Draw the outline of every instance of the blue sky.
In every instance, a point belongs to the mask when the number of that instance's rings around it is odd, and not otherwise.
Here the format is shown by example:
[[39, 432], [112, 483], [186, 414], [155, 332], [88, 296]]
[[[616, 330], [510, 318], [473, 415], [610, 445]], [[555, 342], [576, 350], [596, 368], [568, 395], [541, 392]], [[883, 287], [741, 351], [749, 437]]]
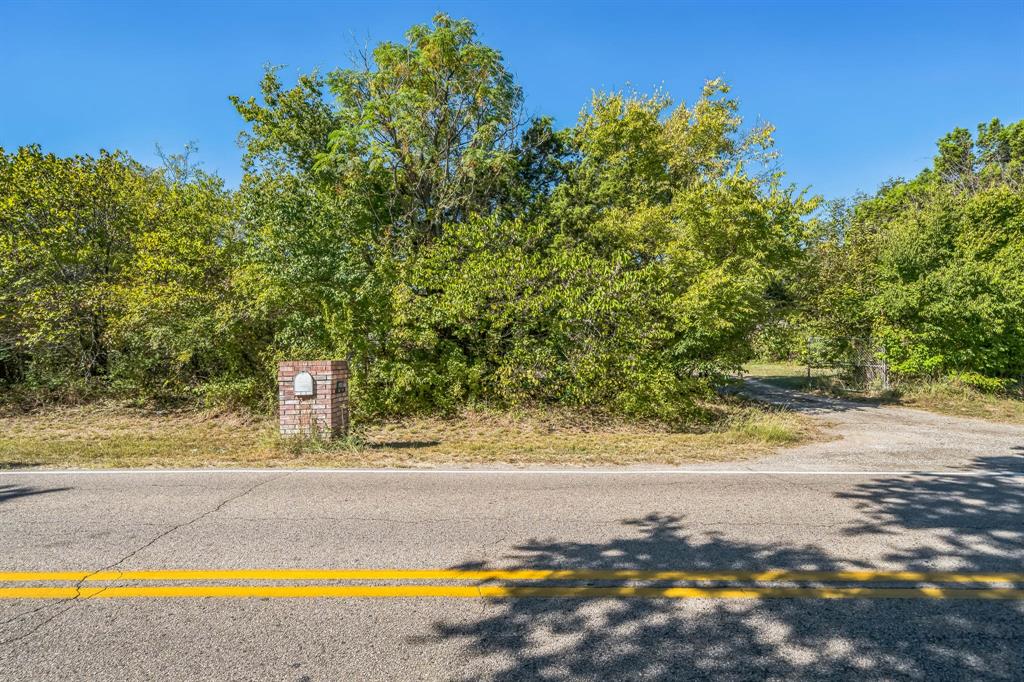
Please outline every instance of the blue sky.
[[156, 163], [155, 144], [175, 152], [191, 139], [197, 142], [202, 166], [236, 184], [241, 176], [236, 138], [242, 124], [226, 97], [255, 95], [264, 64], [285, 65], [285, 77], [316, 68], [327, 69], [346, 64], [346, 55], [357, 43], [399, 39], [409, 25], [428, 21], [437, 10], [474, 20], [484, 41], [500, 50], [526, 91], [528, 112], [553, 115], [560, 126], [571, 124], [593, 90], [631, 85], [645, 91], [661, 85], [677, 99], [693, 99], [704, 79], [721, 76], [731, 83], [747, 118], [775, 123], [783, 165], [791, 181], [832, 198], [874, 188], [888, 176], [911, 176], [930, 162], [936, 139], [956, 125], [970, 128], [996, 115], [1006, 121], [1024, 118], [1024, 0], [909, 3], [853, 2], [577, 3], [573, 2], [233, 3], [25, 3], [0, 0], [0, 146], [10, 149], [33, 142], [59, 154], [95, 153], [101, 148], [122, 148], [146, 163]]

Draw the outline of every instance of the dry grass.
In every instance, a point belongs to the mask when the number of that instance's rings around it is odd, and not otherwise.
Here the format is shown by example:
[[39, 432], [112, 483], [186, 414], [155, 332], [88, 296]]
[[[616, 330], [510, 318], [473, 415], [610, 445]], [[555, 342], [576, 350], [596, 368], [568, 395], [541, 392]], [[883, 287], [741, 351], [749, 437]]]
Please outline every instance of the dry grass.
[[565, 410], [516, 412], [468, 411], [454, 418], [421, 417], [364, 427], [347, 439], [331, 442], [278, 438], [272, 420], [227, 414], [140, 411], [114, 405], [51, 409], [35, 413], [0, 417], [0, 468], [51, 467], [125, 468], [130, 467], [425, 467], [468, 464], [580, 466], [591, 465], [674, 464], [744, 460], [767, 452], [778, 446], [803, 442], [818, 435], [810, 419], [789, 413], [735, 404], [719, 408], [720, 418], [713, 427], [679, 433], [658, 425], [602, 419]]
[[870, 389], [854, 392], [826, 370], [814, 370], [811, 378], [807, 378], [805, 366], [782, 363], [750, 364], [746, 369], [749, 375], [783, 387], [820, 393], [851, 399], [913, 407], [943, 414], [978, 418], [1001, 422], [1024, 424], [1024, 396], [1019, 392], [1011, 394], [990, 394], [954, 380], [930, 380], [905, 382], [889, 390]]
[[915, 384], [902, 389], [899, 393], [898, 399], [901, 404], [951, 415], [979, 418], [1008, 423], [1024, 424], [1024, 396], [1020, 397], [988, 394], [960, 383], [947, 381], [934, 381]]

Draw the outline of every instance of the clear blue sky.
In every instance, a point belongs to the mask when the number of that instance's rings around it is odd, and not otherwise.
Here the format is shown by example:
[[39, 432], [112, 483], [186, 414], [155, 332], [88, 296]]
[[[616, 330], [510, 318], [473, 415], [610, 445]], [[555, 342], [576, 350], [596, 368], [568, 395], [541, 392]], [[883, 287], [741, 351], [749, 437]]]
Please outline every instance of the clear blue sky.
[[236, 137], [242, 125], [226, 96], [255, 94], [264, 63], [286, 65], [285, 75], [345, 65], [345, 56], [356, 42], [400, 39], [408, 25], [425, 22], [438, 10], [476, 21], [482, 40], [500, 49], [526, 91], [528, 112], [554, 115], [559, 126], [571, 124], [593, 90], [630, 84], [645, 90], [662, 84], [676, 99], [693, 99], [705, 78], [721, 76], [732, 84], [746, 117], [775, 123], [784, 167], [792, 181], [829, 197], [873, 190], [886, 177], [913, 175], [930, 161], [935, 139], [956, 125], [970, 128], [996, 115], [1006, 121], [1024, 118], [1024, 0], [909, 3], [835, 2], [583, 3], [559, 2], [249, 3], [24, 3], [0, 0], [0, 145], [9, 149], [32, 142], [58, 154], [95, 153], [101, 148], [122, 148], [146, 163], [156, 162], [155, 143], [173, 152], [195, 139], [203, 166], [237, 185], [240, 174]]

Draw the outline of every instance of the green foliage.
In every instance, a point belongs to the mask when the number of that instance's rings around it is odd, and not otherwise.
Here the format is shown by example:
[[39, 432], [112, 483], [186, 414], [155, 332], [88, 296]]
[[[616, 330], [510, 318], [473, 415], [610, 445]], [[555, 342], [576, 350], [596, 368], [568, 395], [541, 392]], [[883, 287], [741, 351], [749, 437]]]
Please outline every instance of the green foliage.
[[180, 393], [211, 374], [229, 368], [232, 346], [216, 321], [233, 250], [231, 199], [214, 177], [187, 170], [187, 165], [150, 171], [120, 153], [60, 158], [34, 147], [24, 147], [9, 155], [0, 150], [0, 345], [0, 378], [64, 394], [73, 387], [122, 382], [136, 391]]
[[151, 170], [120, 153], [60, 158], [30, 146], [0, 157], [0, 382], [66, 392], [114, 387], [142, 396], [189, 396], [220, 404], [270, 406], [275, 362], [282, 357], [348, 358], [355, 415], [450, 411], [475, 403], [568, 405], [665, 420], [695, 419], [721, 376], [752, 357], [841, 359], [878, 344], [897, 374], [947, 376], [988, 391], [1024, 369], [1024, 124], [983, 123], [975, 136], [960, 128], [941, 139], [933, 166], [912, 180], [888, 182], [876, 195], [832, 204], [808, 221], [818, 202], [788, 187], [777, 168], [771, 126], [745, 127], [738, 102], [721, 81], [709, 81], [691, 103], [675, 104], [665, 93], [597, 92], [572, 126], [556, 132], [550, 119], [524, 117], [522, 93], [498, 51], [481, 43], [471, 22], [439, 15], [398, 42], [384, 42], [343, 69], [304, 75], [287, 85], [275, 68], [264, 74], [258, 99], [231, 98], [245, 125], [245, 178], [236, 193], [178, 156]]
[[895, 372], [906, 375], [929, 376], [963, 372], [963, 376], [1008, 377], [1024, 374], [1024, 133], [1024, 121], [1005, 127], [996, 119], [979, 127], [976, 141], [965, 129], [957, 129], [939, 141], [935, 165], [912, 180], [887, 183], [874, 197], [860, 197], [850, 205], [840, 205], [820, 223], [819, 239], [809, 251], [811, 267], [804, 302], [809, 322], [822, 336], [872, 338], [882, 347]]
[[116, 278], [131, 260], [130, 242], [134, 227], [152, 222], [146, 206], [139, 199], [146, 180], [143, 171], [121, 155], [103, 153], [98, 159], [79, 157], [67, 160], [44, 154], [36, 147], [25, 147], [12, 154], [0, 154], [0, 289], [3, 293], [0, 311], [0, 346], [4, 354], [5, 374], [35, 382], [53, 382], [102, 375], [109, 370], [110, 350], [106, 340]]
[[1003, 392], [1012, 384], [1009, 380], [987, 377], [975, 372], [960, 372], [952, 374], [948, 377], [950, 380], [970, 387], [986, 393], [998, 393]]
[[357, 409], [372, 413], [448, 410], [479, 400], [508, 406], [536, 402], [608, 407], [633, 415], [678, 419], [693, 413], [694, 399], [708, 394], [715, 378], [749, 357], [752, 329], [769, 315], [766, 293], [798, 260], [804, 215], [813, 205], [781, 185], [781, 176], [765, 169], [773, 157], [770, 127], [743, 131], [737, 103], [722, 82], [709, 82], [695, 104], [672, 109], [668, 97], [618, 93], [598, 94], [573, 128], [556, 133], [547, 119], [521, 122], [521, 93], [496, 51], [479, 43], [471, 24], [439, 15], [431, 26], [413, 27], [402, 44], [383, 43], [354, 68], [301, 78], [287, 91], [272, 70], [263, 81], [263, 103], [235, 101], [251, 128], [247, 135], [250, 169], [239, 195], [247, 249], [237, 281], [275, 331], [270, 357], [304, 354], [350, 358]]

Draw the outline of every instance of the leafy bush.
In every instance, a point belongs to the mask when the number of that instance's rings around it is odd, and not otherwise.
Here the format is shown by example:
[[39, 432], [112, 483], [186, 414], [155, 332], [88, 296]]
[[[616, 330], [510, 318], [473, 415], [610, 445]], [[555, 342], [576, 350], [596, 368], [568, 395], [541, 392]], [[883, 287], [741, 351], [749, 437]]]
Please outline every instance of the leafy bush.
[[1004, 393], [1012, 384], [1012, 380], [987, 377], [975, 372], [961, 372], [949, 375], [948, 379], [956, 383], [962, 384], [986, 393]]
[[709, 81], [693, 105], [673, 107], [666, 96], [617, 92], [597, 94], [574, 127], [556, 133], [547, 119], [535, 119], [519, 130], [521, 95], [497, 52], [480, 44], [470, 23], [438, 15], [432, 25], [412, 28], [405, 43], [383, 43], [354, 68], [304, 76], [287, 90], [272, 70], [263, 81], [263, 102], [234, 100], [249, 125], [247, 155], [248, 171], [239, 196], [247, 247], [238, 282], [273, 329], [270, 354], [351, 358], [353, 403], [366, 415], [455, 410], [473, 401], [508, 406], [536, 403], [608, 408], [639, 417], [684, 420], [700, 414], [695, 400], [708, 396], [716, 379], [751, 356], [750, 337], [772, 312], [768, 296], [799, 259], [804, 215], [815, 205], [783, 185], [781, 174], [766, 169], [774, 157], [770, 126], [744, 130], [736, 102], [723, 82]]
[[809, 263], [801, 302], [808, 324], [817, 327], [821, 336], [870, 338], [883, 349], [894, 373], [909, 377], [936, 377], [951, 373], [982, 377], [1012, 377], [1024, 373], [1024, 120], [1005, 127], [997, 120], [979, 126], [976, 138], [961, 128], [941, 139], [934, 165], [909, 182], [891, 180], [874, 197], [859, 197], [851, 204], [838, 204], [815, 225], [819, 237], [808, 251]]
[[224, 303], [234, 245], [231, 200], [218, 179], [201, 173], [176, 173], [174, 168], [148, 169], [120, 153], [62, 158], [25, 146], [11, 155], [0, 150], [0, 340], [4, 375], [42, 395], [58, 396], [102, 392], [103, 387], [120, 382], [134, 393], [182, 393], [228, 364], [238, 350], [216, 322], [216, 312]]

